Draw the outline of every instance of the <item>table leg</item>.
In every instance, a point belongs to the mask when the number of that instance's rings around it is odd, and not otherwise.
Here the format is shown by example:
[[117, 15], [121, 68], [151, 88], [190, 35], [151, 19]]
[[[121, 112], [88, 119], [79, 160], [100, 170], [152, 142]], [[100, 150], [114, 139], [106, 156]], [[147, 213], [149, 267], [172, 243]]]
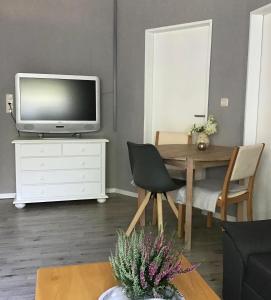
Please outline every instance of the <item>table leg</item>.
[[158, 230], [159, 232], [163, 232], [163, 215], [162, 202], [162, 198], [160, 193], [157, 193], [157, 208], [158, 224]]
[[[140, 188], [138, 188], [138, 208], [139, 208], [146, 195], [146, 191], [144, 189]], [[142, 214], [139, 221], [140, 226], [144, 227], [145, 225], [145, 209], [142, 213]]]
[[187, 250], [191, 250], [191, 245], [192, 225], [192, 211], [193, 191], [193, 159], [189, 158], [187, 160], [187, 168], [186, 187], [186, 209], [185, 228], [185, 249]]
[[153, 214], [152, 225], [156, 225], [157, 223], [157, 196], [153, 196], [152, 199], [153, 197]]

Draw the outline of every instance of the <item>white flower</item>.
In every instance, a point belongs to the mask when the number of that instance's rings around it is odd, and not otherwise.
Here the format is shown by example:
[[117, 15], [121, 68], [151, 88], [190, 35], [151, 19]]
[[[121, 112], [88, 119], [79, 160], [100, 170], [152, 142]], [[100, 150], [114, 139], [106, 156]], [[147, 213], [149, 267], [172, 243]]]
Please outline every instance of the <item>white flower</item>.
[[199, 125], [194, 124], [190, 131], [191, 135], [193, 132], [200, 133], [204, 133], [207, 135], [212, 135], [216, 133], [217, 131], [217, 122], [212, 114], [208, 118], [207, 122], [204, 124], [197, 124]]

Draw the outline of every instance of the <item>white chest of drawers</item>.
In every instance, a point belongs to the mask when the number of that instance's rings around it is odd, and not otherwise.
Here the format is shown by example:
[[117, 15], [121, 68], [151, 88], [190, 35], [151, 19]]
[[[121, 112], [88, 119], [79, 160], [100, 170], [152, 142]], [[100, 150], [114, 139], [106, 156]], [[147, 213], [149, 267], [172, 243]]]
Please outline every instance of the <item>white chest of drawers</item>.
[[96, 199], [100, 202], [105, 202], [107, 196], [105, 193], [105, 163], [106, 159], [105, 150], [108, 140], [102, 139], [37, 139], [35, 140], [14, 140], [15, 148], [16, 178], [16, 196], [14, 203], [17, 208], [23, 208], [26, 203], [47, 202], [87, 199]]

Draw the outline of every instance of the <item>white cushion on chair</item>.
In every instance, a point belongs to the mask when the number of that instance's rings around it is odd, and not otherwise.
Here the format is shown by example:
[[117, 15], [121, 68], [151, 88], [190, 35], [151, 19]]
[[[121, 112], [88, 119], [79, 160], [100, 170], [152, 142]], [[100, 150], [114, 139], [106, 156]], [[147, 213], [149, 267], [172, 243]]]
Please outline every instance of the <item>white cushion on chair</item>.
[[[198, 181], [194, 184], [193, 193], [193, 207], [212, 212], [214, 213], [216, 209], [216, 205], [217, 201], [220, 196], [223, 185], [223, 180], [211, 179], [206, 180]], [[242, 194], [247, 191], [246, 187], [240, 185], [235, 183], [231, 183], [228, 196], [230, 197], [237, 194], [235, 193]], [[175, 198], [177, 203], [184, 204], [186, 203], [186, 186], [184, 186], [176, 191], [176, 195]]]
[[[239, 184], [231, 184], [231, 189], [230, 189], [228, 194], [228, 198], [233, 198], [241, 195], [246, 193], [248, 191], [246, 187], [238, 185]], [[219, 199], [223, 198], [221, 197], [223, 196], [219, 195]], [[236, 185], [236, 191], [234, 188]], [[233, 190], [232, 188], [233, 186]]]

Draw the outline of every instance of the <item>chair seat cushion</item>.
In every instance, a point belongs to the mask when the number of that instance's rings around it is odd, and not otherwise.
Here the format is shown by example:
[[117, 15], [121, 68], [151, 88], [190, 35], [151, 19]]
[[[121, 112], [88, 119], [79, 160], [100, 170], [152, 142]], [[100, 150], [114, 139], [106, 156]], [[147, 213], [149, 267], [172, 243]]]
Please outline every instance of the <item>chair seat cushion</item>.
[[[193, 206], [200, 209], [212, 212], [215, 212], [216, 206], [217, 201], [220, 196], [223, 185], [223, 179], [207, 179], [205, 180], [198, 181], [194, 184], [193, 195]], [[231, 183], [228, 196], [232, 197], [238, 194], [238, 195], [246, 192], [247, 190], [246, 188], [235, 183]], [[177, 191], [175, 199], [177, 203], [185, 204], [186, 200], [186, 185]]]
[[271, 279], [271, 253], [265, 253], [263, 254], [254, 254], [249, 256], [248, 260], [246, 273], [245, 277], [245, 281], [255, 292], [263, 297], [263, 299], [271, 299], [271, 283], [270, 285]]
[[[239, 196], [244, 194], [247, 193], [247, 188], [244, 186], [240, 186], [242, 185], [232, 183], [230, 186], [229, 191], [227, 196], [229, 197], [227, 198], [231, 198]], [[223, 198], [222, 197], [221, 194], [220, 192], [219, 199]]]

